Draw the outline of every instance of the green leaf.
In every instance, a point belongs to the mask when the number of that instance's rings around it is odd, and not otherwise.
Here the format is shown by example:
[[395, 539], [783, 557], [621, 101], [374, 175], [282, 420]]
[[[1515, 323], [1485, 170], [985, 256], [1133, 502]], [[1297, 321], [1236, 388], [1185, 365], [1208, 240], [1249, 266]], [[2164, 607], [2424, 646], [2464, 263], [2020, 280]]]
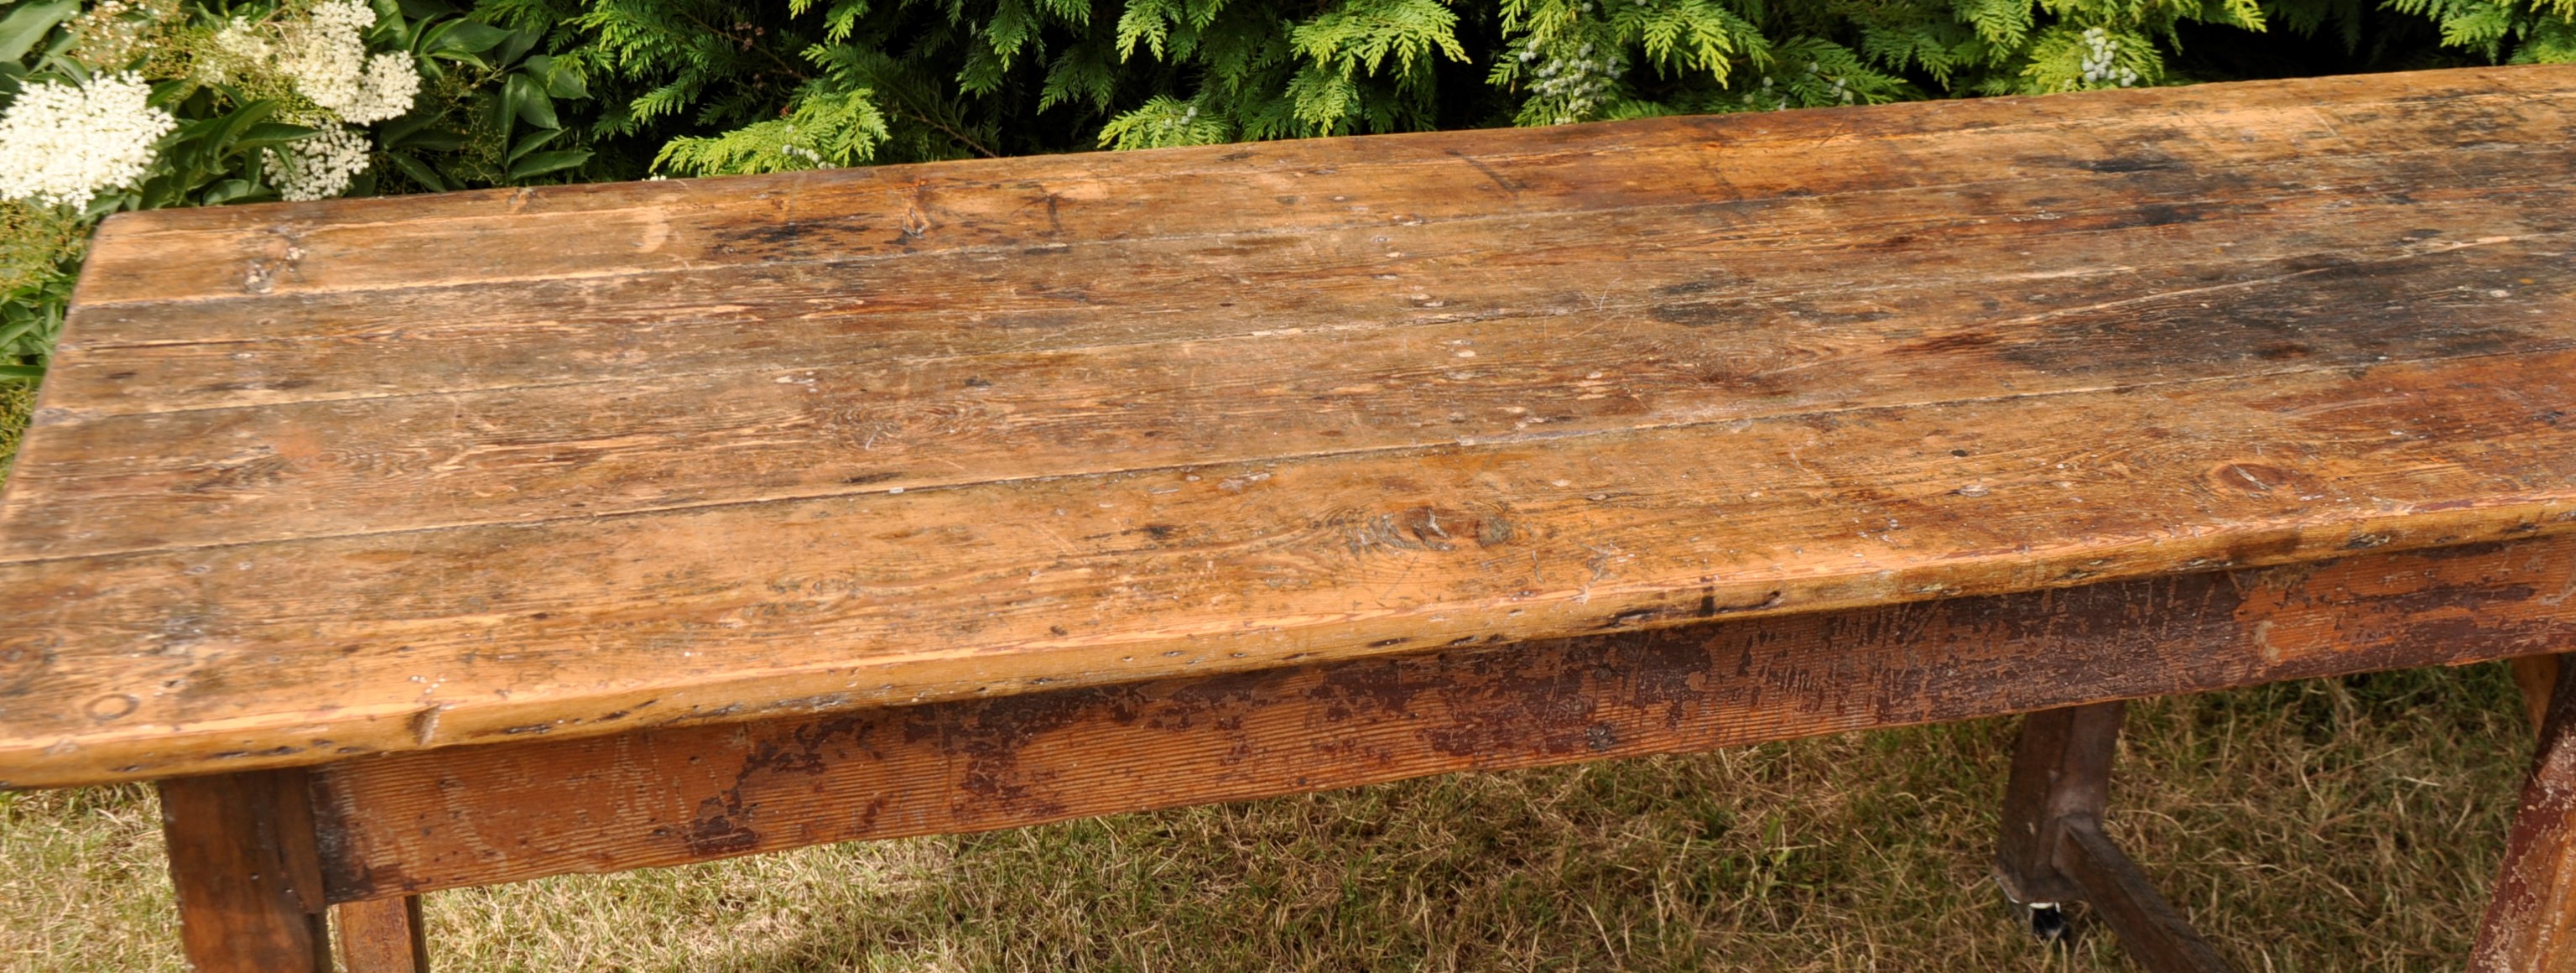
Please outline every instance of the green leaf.
[[504, 84], [504, 100], [513, 114], [530, 125], [548, 129], [560, 127], [552, 102], [539, 83], [524, 72], [512, 74]]
[[320, 129], [284, 123], [263, 122], [243, 129], [227, 148], [233, 151], [243, 151], [280, 146], [303, 140], [320, 133]]
[[388, 148], [408, 148], [434, 152], [454, 151], [466, 144], [468, 137], [461, 133], [444, 130], [431, 129], [418, 131], [407, 135], [398, 141], [388, 139], [385, 143]]
[[44, 318], [31, 315], [12, 324], [0, 327], [0, 349], [9, 349], [20, 339], [33, 332], [45, 322]]
[[32, 366], [0, 364], [0, 378], [41, 379], [46, 373], [46, 369], [42, 366]]
[[122, 210], [143, 208], [140, 191], [136, 190], [118, 194], [102, 195], [94, 198], [83, 208], [82, 215], [83, 220], [95, 220]]
[[588, 97], [586, 81], [570, 61], [546, 55], [535, 55], [527, 58], [521, 69], [540, 79], [547, 93], [556, 98], [579, 99]]
[[415, 112], [382, 123], [377, 126], [376, 132], [381, 143], [388, 146], [398, 144], [402, 140], [423, 129], [436, 120], [437, 116], [419, 112]]
[[[232, 152], [239, 140], [255, 129], [267, 123], [263, 120], [279, 106], [276, 101], [262, 100], [249, 103], [217, 119], [221, 124], [210, 132], [201, 147], [204, 157], [200, 165], [207, 168], [220, 167], [220, 160]], [[297, 138], [311, 134], [314, 130], [304, 128]], [[301, 129], [301, 125], [283, 127]]]
[[507, 175], [512, 179], [523, 179], [576, 167], [587, 161], [592, 153], [585, 149], [542, 152], [531, 156], [511, 166]]
[[481, 63], [478, 57], [452, 57], [456, 55], [480, 55], [511, 37], [513, 32], [486, 24], [458, 19], [437, 25], [424, 32], [419, 53], [430, 56], [444, 56]]
[[506, 41], [493, 53], [492, 60], [495, 65], [506, 66], [516, 61], [535, 45], [542, 37], [542, 30], [537, 28], [529, 28], [511, 32]]
[[399, 152], [387, 152], [385, 158], [406, 175], [432, 191], [444, 191], [450, 187], [429, 166], [408, 154]]
[[207, 86], [200, 86], [184, 79], [167, 79], [151, 82], [146, 104], [156, 107], [171, 108], [184, 101], [189, 101], [201, 93], [208, 95], [207, 101], [211, 102], [212, 91]]
[[542, 147], [565, 132], [561, 129], [542, 129], [521, 138], [506, 156], [505, 162], [514, 163], [535, 150]]
[[79, 0], [55, 0], [49, 3], [32, 3], [17, 6], [0, 19], [0, 60], [15, 62], [29, 52], [54, 25], [79, 13]]
[[246, 180], [236, 178], [219, 181], [206, 188], [201, 194], [201, 200], [204, 205], [218, 205], [263, 193], [264, 189]]

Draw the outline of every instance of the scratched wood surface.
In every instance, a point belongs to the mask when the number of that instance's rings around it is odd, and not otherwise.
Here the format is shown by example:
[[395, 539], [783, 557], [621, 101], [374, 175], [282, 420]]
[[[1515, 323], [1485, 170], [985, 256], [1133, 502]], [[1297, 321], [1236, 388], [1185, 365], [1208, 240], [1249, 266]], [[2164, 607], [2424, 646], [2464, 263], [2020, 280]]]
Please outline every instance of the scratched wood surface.
[[2570, 645], [2576, 619], [2558, 607], [2576, 586], [2576, 538], [2554, 538], [2354, 557], [2327, 563], [2134, 579], [2087, 586], [1549, 640], [718, 726], [673, 727], [608, 736], [356, 758], [319, 771], [316, 787], [328, 897], [348, 901], [581, 872], [677, 864], [825, 842], [997, 829], [1100, 814], [1333, 788], [1449, 771], [1502, 769], [1723, 746], [2285, 679], [2516, 656]]
[[1769, 114], [142, 214], [103, 227], [0, 518], [0, 784], [39, 786], [328, 761], [358, 754], [1109, 683], [1746, 614], [1787, 614], [2576, 530], [2576, 147], [2576, 68], [2522, 67]]

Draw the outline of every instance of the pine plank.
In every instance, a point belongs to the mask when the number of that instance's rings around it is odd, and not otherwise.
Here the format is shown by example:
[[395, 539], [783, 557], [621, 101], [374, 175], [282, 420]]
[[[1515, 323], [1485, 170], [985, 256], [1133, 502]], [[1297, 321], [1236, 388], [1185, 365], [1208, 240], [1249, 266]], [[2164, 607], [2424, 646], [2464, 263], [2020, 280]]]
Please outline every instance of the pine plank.
[[[2069, 100], [2003, 98], [1502, 132], [1451, 132], [1273, 144], [859, 169], [710, 183], [675, 181], [615, 187], [555, 187], [213, 213], [166, 211], [122, 217], [105, 226], [80, 300], [100, 304], [630, 273], [717, 264], [907, 256], [988, 248], [1014, 250], [1048, 240], [1295, 232], [1477, 215], [1680, 202], [1745, 195], [1874, 190], [1961, 177], [1994, 182], [2083, 168], [2076, 160], [2114, 143], [2129, 148], [2118, 164], [2147, 167], [2217, 161], [2204, 153], [2285, 159], [2351, 147], [2352, 123], [2407, 130], [2421, 144], [2455, 147], [2522, 140], [2527, 125], [2564, 127], [2565, 105], [2547, 95], [2576, 86], [2576, 72], [2555, 67], [2511, 72], [2392, 75], [2302, 82], [2301, 86], [2211, 85], [2184, 92], [2104, 91]], [[1752, 150], [1712, 160], [1707, 145]]]
[[[83, 310], [61, 367], [84, 378], [49, 406], [65, 418], [563, 382], [607, 366], [674, 376], [741, 366], [742, 359], [940, 356], [1278, 333], [1307, 318], [1347, 328], [1426, 320], [1499, 319], [1700, 302], [1786, 298], [1952, 281], [1986, 255], [2016, 265], [2001, 280], [2080, 277], [2172, 262], [2213, 269], [2295, 257], [2324, 261], [2389, 245], [2454, 246], [2505, 231], [2561, 232], [2566, 156], [2552, 148], [2408, 149], [2404, 151], [2206, 168], [2117, 168], [2058, 179], [1498, 217], [1238, 239], [1110, 241], [863, 267], [775, 262], [746, 267], [249, 300], [163, 303]], [[2452, 228], [2421, 226], [2428, 205], [2446, 209]], [[1571, 266], [1616, 268], [1603, 278], [1567, 277]], [[1856, 252], [1893, 277], [1856, 273]], [[2119, 158], [2108, 148], [2083, 162], [2107, 167]]]

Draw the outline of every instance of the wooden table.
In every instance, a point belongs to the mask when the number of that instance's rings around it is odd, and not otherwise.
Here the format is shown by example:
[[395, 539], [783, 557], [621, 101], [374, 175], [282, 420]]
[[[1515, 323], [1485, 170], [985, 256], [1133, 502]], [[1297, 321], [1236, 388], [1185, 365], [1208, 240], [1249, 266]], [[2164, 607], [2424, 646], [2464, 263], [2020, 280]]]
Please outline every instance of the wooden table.
[[[2086, 896], [2159, 969], [2216, 962], [2095, 831], [2118, 698], [2557, 651], [2576, 625], [2576, 68], [2522, 67], [2154, 90], [131, 214], [102, 227], [0, 521], [0, 782], [21, 789], [160, 779], [188, 949], [202, 970], [320, 968], [324, 907], [337, 904], [357, 970], [415, 966], [421, 892], [872, 838], [974, 830], [1465, 770], [1529, 766], [2031, 710], [1999, 871], [2022, 898]], [[2489, 970], [2576, 967], [2565, 871], [2576, 756], [2550, 736], [2479, 961]]]

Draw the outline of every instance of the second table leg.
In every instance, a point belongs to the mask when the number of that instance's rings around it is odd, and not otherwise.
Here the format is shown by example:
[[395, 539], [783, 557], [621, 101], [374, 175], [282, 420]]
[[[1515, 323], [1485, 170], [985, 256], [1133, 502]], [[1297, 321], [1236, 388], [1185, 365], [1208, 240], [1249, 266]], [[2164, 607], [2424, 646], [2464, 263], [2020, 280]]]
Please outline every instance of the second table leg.
[[2024, 719], [2005, 799], [1995, 875], [2007, 894], [2022, 909], [2069, 901], [2086, 901], [2116, 932], [2124, 949], [2150, 971], [2212, 973], [2229, 969], [2099, 828], [2107, 804], [2109, 771], [2125, 706], [2116, 701], [2030, 713]]
[[2483, 973], [2576, 973], [2576, 667], [2558, 655], [2546, 667], [2521, 659], [2512, 660], [2527, 699], [2542, 716], [2539, 741], [2508, 839], [2505, 861], [2483, 921], [2469, 969]]

